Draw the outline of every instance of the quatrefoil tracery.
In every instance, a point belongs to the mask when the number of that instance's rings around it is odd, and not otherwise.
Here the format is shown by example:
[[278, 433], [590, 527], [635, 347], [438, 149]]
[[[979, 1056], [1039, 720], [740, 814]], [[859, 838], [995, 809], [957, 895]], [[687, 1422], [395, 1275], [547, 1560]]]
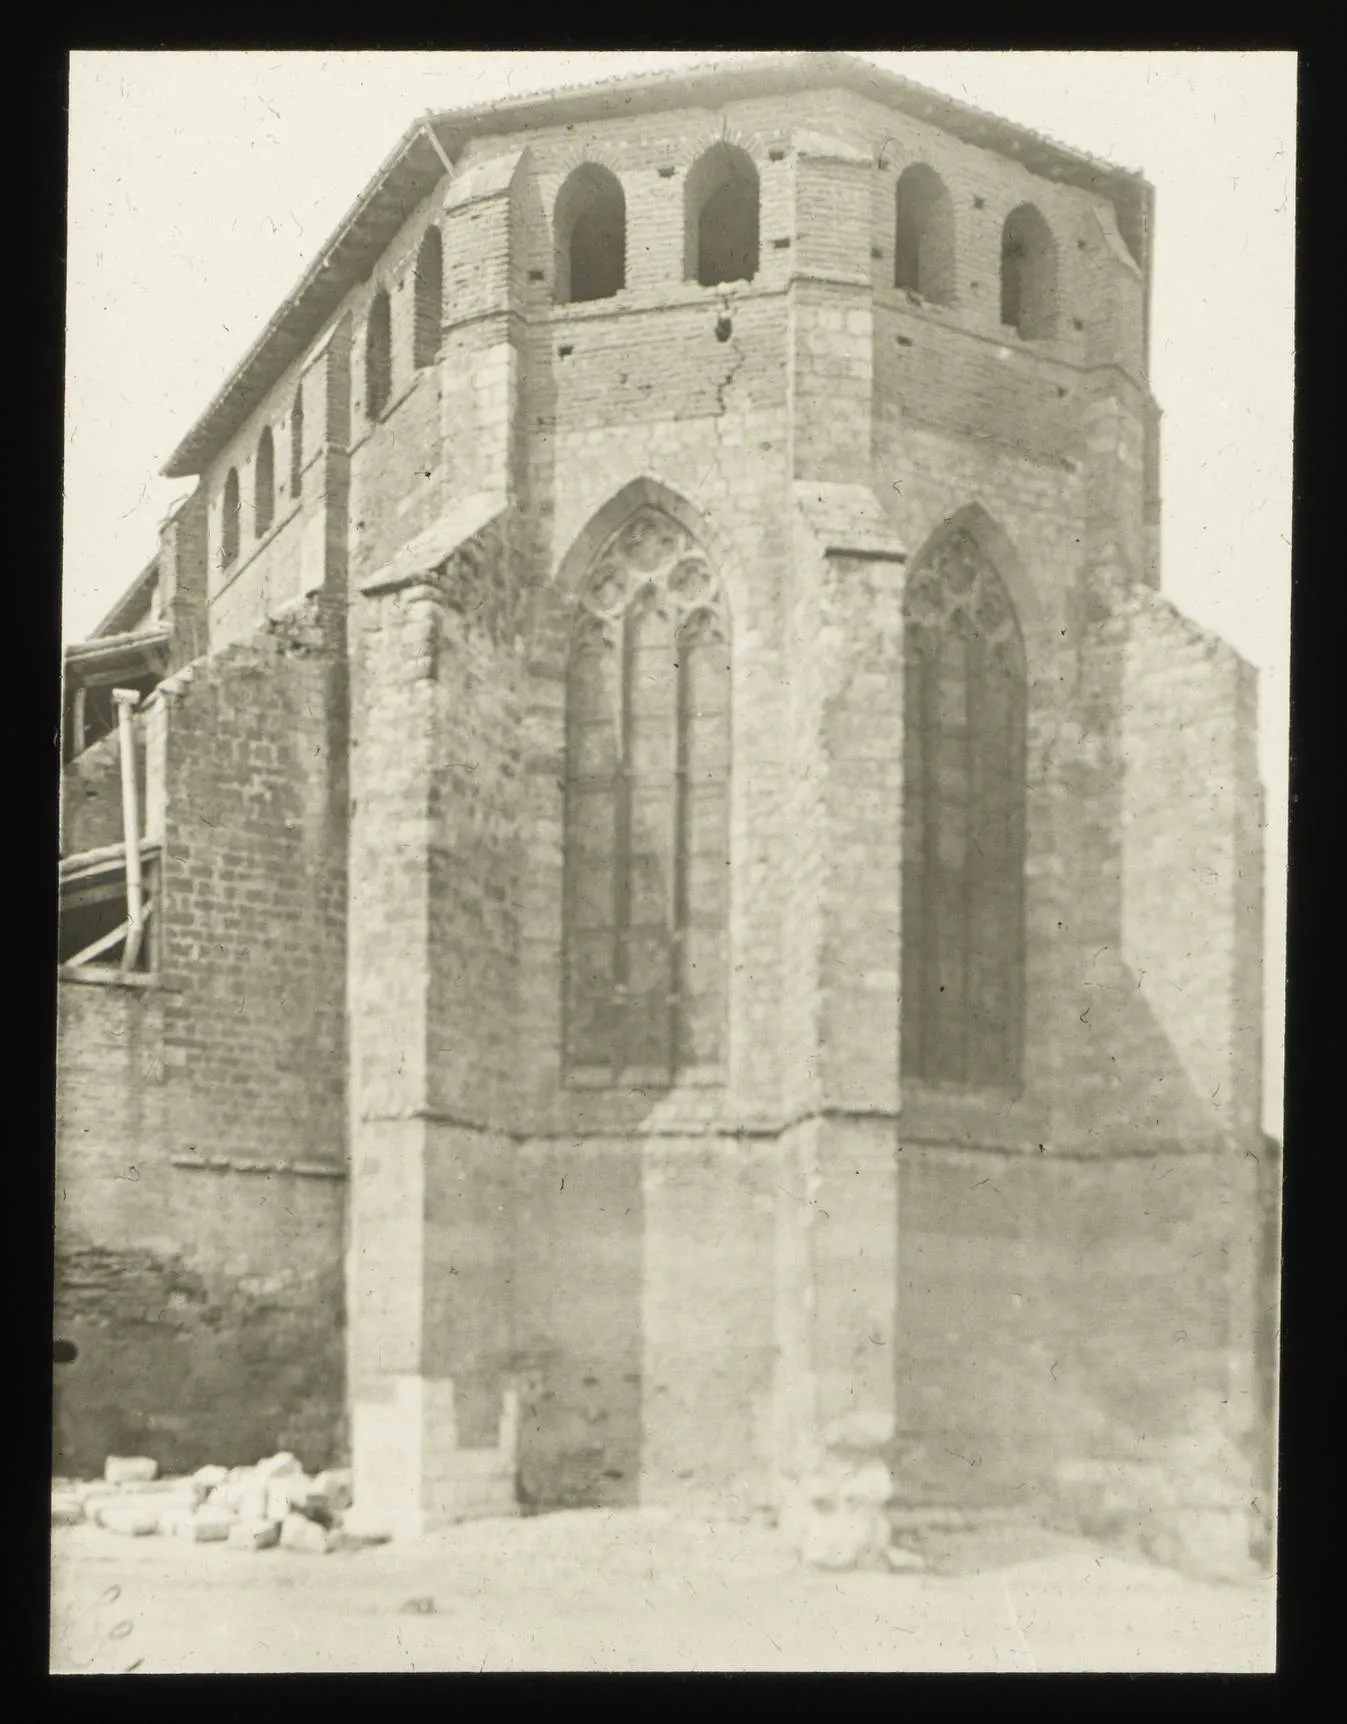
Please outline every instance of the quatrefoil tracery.
[[673, 624], [680, 639], [722, 633], [723, 597], [720, 583], [694, 538], [678, 523], [658, 509], [645, 507], [636, 513], [611, 539], [596, 561], [577, 599], [583, 613], [579, 631], [584, 636], [597, 632], [612, 645], [624, 618], [637, 606], [649, 607]]
[[955, 533], [913, 577], [905, 594], [905, 611], [909, 641], [919, 652], [935, 652], [942, 637], [952, 634], [966, 639], [976, 637], [983, 642], [992, 663], [1010, 674], [1022, 671], [1023, 647], [1014, 611], [998, 573], [970, 534]]

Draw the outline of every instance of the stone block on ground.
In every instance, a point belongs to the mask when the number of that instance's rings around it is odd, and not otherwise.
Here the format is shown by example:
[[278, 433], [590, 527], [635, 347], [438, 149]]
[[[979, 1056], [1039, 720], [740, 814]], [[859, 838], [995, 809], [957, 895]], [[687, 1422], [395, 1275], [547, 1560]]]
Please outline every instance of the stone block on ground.
[[214, 1506], [225, 1509], [237, 1517], [247, 1519], [262, 1519], [268, 1517], [270, 1481], [258, 1477], [249, 1470], [240, 1477], [230, 1476], [224, 1483], [212, 1489], [206, 1500]]
[[121, 1487], [102, 1480], [79, 1481], [73, 1488], [74, 1492], [87, 1504], [115, 1498], [121, 1493]]
[[240, 1519], [255, 1520], [269, 1518], [269, 1482], [258, 1480], [241, 1491], [236, 1502], [236, 1511]]
[[85, 1517], [84, 1504], [78, 1495], [69, 1491], [53, 1491], [51, 1501], [51, 1526], [63, 1526], [77, 1524], [83, 1521]]
[[227, 1541], [231, 1548], [247, 1550], [260, 1550], [275, 1547], [280, 1540], [280, 1523], [270, 1519], [249, 1519], [238, 1521], [230, 1528]]
[[889, 1529], [883, 1517], [862, 1508], [849, 1508], [826, 1512], [816, 1512], [808, 1516], [803, 1527], [801, 1556], [806, 1565], [831, 1570], [848, 1570], [867, 1565], [883, 1558], [888, 1548]]
[[123, 1494], [141, 1496], [158, 1500], [165, 1508], [172, 1503], [195, 1507], [205, 1500], [206, 1490], [192, 1477], [178, 1477], [155, 1481], [136, 1490], [129, 1489]]
[[325, 1554], [338, 1547], [339, 1535], [301, 1514], [291, 1511], [281, 1525], [280, 1542], [285, 1549], [317, 1554]]
[[326, 1469], [317, 1475], [313, 1482], [315, 1496], [337, 1515], [351, 1507], [353, 1502], [353, 1477], [351, 1469]]
[[280, 1522], [292, 1508], [302, 1513], [313, 1496], [315, 1482], [302, 1473], [278, 1476], [267, 1480], [265, 1490], [265, 1513], [267, 1518]]
[[393, 1532], [382, 1521], [361, 1516], [358, 1510], [353, 1507], [335, 1518], [330, 1534], [331, 1548], [357, 1549], [392, 1543]]
[[207, 1503], [193, 1511], [179, 1512], [173, 1517], [173, 1535], [188, 1542], [225, 1542], [238, 1518], [234, 1514], [218, 1506]]
[[222, 1466], [209, 1464], [201, 1467], [192, 1475], [193, 1479], [206, 1492], [216, 1489], [225, 1483], [229, 1476], [229, 1470]]
[[159, 1530], [163, 1536], [171, 1538], [180, 1538], [188, 1536], [184, 1530], [184, 1524], [193, 1521], [195, 1511], [181, 1505], [171, 1505], [161, 1513]]
[[884, 1554], [889, 1568], [896, 1572], [918, 1572], [926, 1569], [927, 1565], [926, 1559], [918, 1552], [901, 1546], [889, 1545]]
[[236, 1513], [246, 1493], [258, 1485], [251, 1469], [231, 1469], [226, 1478], [211, 1489], [206, 1500], [215, 1505]]
[[294, 1455], [287, 1452], [281, 1452], [259, 1461], [253, 1471], [259, 1479], [270, 1480], [304, 1473], [302, 1465]]
[[162, 1513], [162, 1505], [148, 1506], [142, 1502], [121, 1503], [117, 1502], [102, 1507], [98, 1515], [98, 1524], [108, 1531], [119, 1535], [136, 1537], [154, 1535], [159, 1532]]
[[111, 1484], [141, 1484], [154, 1480], [157, 1473], [157, 1462], [148, 1457], [127, 1457], [107, 1456], [105, 1463], [104, 1479]]
[[893, 1492], [892, 1476], [883, 1461], [856, 1462], [831, 1460], [800, 1479], [799, 1492], [806, 1501], [820, 1505], [845, 1506], [882, 1506], [888, 1502]]
[[165, 1505], [140, 1493], [125, 1495], [120, 1493], [115, 1496], [95, 1500], [86, 1505], [86, 1514], [96, 1525], [107, 1525], [109, 1516], [143, 1513], [156, 1517], [161, 1516]]
[[255, 1468], [251, 1466], [230, 1468], [224, 1480], [214, 1487], [211, 1494], [211, 1500], [223, 1502], [232, 1507], [236, 1506], [246, 1491], [258, 1483], [258, 1475]]

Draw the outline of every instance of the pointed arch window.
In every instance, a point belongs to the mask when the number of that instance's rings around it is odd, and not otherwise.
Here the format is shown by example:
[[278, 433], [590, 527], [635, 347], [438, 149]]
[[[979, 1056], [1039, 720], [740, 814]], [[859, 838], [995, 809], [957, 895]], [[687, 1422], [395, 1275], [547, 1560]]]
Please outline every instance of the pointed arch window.
[[1024, 1010], [1024, 881], [1026, 794], [1026, 676], [1023, 643], [1011, 599], [993, 565], [971, 533], [952, 534], [914, 574], [906, 593], [903, 882], [902, 1069], [922, 1082], [974, 1090], [1015, 1091], [1021, 1082]]
[[633, 1085], [669, 1083], [680, 1072], [714, 1073], [724, 1060], [728, 901], [728, 779], [730, 760], [730, 633], [723, 591], [698, 544], [672, 517], [646, 506], [626, 523], [597, 559], [580, 593], [567, 667], [565, 851], [565, 1065], [572, 1081]]

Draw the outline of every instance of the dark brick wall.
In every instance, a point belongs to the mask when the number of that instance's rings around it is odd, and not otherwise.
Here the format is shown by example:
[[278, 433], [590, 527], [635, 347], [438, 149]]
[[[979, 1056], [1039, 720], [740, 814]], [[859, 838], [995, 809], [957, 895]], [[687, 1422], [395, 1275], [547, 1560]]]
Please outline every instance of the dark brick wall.
[[1084, 1160], [1045, 1153], [1009, 1155], [904, 1142], [900, 1159], [899, 1342], [897, 1364], [898, 1481], [901, 1494], [918, 1503], [965, 1501], [1041, 1507], [1052, 1498], [1056, 1468], [1069, 1457], [1134, 1461], [1159, 1456], [1163, 1442], [1182, 1429], [1204, 1394], [1218, 1393], [1227, 1381], [1227, 1322], [1218, 1251], [1228, 1219], [1219, 1200], [1220, 1169], [1209, 1155]]
[[[72, 856], [89, 850], [124, 842], [124, 823], [121, 780], [121, 743], [116, 729], [74, 758], [63, 771], [61, 787], [61, 846], [63, 855]], [[144, 766], [143, 726], [136, 725], [138, 765], [143, 795]]]
[[166, 1039], [175, 1052], [169, 1070], [169, 1128], [173, 1150], [340, 1164], [344, 1158], [344, 922], [345, 900], [344, 735], [340, 674], [315, 625], [296, 619], [198, 664], [180, 691], [169, 695], [162, 963], [166, 992]]
[[57, 1367], [53, 1465], [64, 1474], [98, 1474], [107, 1453], [148, 1453], [166, 1470], [189, 1470], [208, 1461], [238, 1465], [285, 1446], [315, 1467], [341, 1457], [342, 1179], [304, 1174], [176, 1166], [165, 1121], [168, 1074], [177, 1056], [164, 1038], [166, 987], [64, 981], [60, 989], [57, 1146], [55, 1334], [76, 1346], [75, 1360]]
[[535, 1506], [640, 1503], [747, 1513], [771, 1502], [773, 1237], [774, 1195], [767, 1151], [715, 1136], [706, 1138], [586, 1139], [526, 1142], [518, 1152], [514, 1325], [517, 1367], [525, 1390], [521, 1413], [521, 1483]]
[[[306, 1227], [297, 1224], [290, 1236], [250, 1242], [247, 1258], [232, 1254], [212, 1264], [196, 1227], [181, 1228], [182, 1245], [109, 1246], [88, 1240], [62, 1240], [55, 1310], [56, 1333], [78, 1349], [74, 1362], [57, 1367], [57, 1423], [53, 1464], [63, 1476], [97, 1476], [108, 1454], [150, 1454], [164, 1473], [190, 1471], [203, 1464], [244, 1465], [279, 1449], [292, 1450], [310, 1469], [338, 1463], [344, 1453], [341, 1407], [334, 1403], [334, 1372], [341, 1370], [341, 1259], [307, 1274], [285, 1260], [307, 1248]], [[340, 1227], [339, 1196], [308, 1201], [289, 1192], [292, 1212], [320, 1234]], [[249, 1197], [226, 1204], [236, 1228], [256, 1227], [257, 1203]], [[268, 1254], [277, 1266], [267, 1273], [252, 1266]]]
[[208, 600], [208, 511], [206, 490], [201, 485], [177, 508], [161, 530], [159, 560], [162, 605], [171, 636], [168, 670], [175, 671], [206, 653], [209, 642]]
[[58, 1141], [58, 1333], [78, 1346], [78, 1359], [59, 1370], [61, 1466], [97, 1471], [106, 1452], [149, 1452], [166, 1468], [246, 1460], [287, 1445], [315, 1465], [342, 1453], [344, 1117], [344, 726], [340, 677], [316, 627], [297, 626], [230, 648], [171, 683], [142, 722], [163, 734], [156, 756], [165, 780], [152, 833], [163, 840], [157, 974], [143, 985], [66, 980], [61, 987]]

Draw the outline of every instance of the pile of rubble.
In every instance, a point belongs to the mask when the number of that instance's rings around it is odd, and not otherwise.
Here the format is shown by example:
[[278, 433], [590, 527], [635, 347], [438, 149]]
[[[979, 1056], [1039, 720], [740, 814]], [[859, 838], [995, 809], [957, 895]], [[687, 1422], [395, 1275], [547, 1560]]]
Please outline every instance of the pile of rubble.
[[191, 1476], [158, 1478], [155, 1460], [138, 1457], [108, 1457], [103, 1481], [55, 1483], [52, 1495], [52, 1526], [89, 1522], [122, 1536], [162, 1535], [198, 1543], [217, 1542], [252, 1551], [277, 1547], [318, 1554], [369, 1542], [345, 1530], [342, 1523], [352, 1504], [351, 1473], [341, 1468], [310, 1477], [293, 1454], [279, 1453], [246, 1467], [204, 1466]]

